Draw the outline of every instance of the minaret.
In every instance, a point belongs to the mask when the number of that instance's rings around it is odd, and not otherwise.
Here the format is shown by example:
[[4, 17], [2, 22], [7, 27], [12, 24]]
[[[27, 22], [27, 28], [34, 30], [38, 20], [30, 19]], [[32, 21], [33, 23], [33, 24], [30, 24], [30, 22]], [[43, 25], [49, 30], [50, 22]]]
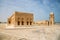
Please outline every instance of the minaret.
[[54, 25], [54, 13], [52, 11], [50, 14], [49, 21], [49, 25]]

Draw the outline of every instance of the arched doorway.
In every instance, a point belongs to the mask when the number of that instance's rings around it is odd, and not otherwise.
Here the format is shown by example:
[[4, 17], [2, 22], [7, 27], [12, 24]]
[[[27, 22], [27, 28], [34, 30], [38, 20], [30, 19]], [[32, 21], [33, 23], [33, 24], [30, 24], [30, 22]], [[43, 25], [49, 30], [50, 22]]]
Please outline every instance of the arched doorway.
[[48, 21], [48, 25], [49, 27], [49, 23]]
[[29, 25], [29, 22], [27, 20], [27, 25]]
[[18, 25], [20, 25], [20, 21], [18, 21]]
[[24, 21], [23, 20], [21, 24], [24, 25]]
[[32, 25], [32, 22], [30, 22], [30, 25]]

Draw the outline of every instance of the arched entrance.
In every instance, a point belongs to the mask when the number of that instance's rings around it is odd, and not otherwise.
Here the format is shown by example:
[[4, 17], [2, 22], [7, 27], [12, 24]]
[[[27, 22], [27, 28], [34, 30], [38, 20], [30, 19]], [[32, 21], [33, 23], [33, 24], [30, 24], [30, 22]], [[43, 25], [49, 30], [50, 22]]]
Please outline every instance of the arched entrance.
[[27, 25], [29, 25], [29, 22], [27, 20]]
[[18, 21], [18, 25], [20, 25], [20, 21]]
[[30, 22], [30, 25], [32, 25], [32, 22]]
[[21, 24], [24, 25], [24, 21], [23, 20]]

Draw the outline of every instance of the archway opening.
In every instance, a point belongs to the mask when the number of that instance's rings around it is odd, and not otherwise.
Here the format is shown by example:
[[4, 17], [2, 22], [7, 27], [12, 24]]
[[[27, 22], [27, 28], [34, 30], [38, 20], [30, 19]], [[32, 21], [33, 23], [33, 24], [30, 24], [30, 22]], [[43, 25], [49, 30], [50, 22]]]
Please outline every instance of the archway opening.
[[30, 22], [30, 25], [32, 25], [32, 22]]
[[20, 25], [20, 21], [18, 21], [18, 25]]
[[27, 22], [27, 26], [29, 24], [28, 20]]
[[22, 21], [22, 25], [24, 25], [24, 21]]

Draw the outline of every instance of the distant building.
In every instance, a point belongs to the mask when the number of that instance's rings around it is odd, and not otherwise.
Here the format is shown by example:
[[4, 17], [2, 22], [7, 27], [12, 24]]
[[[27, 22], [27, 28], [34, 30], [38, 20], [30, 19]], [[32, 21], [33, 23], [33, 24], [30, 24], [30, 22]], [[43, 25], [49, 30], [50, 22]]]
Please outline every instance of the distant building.
[[47, 20], [43, 20], [41, 21], [37, 21], [36, 24], [39, 25], [49, 25], [49, 21]]
[[34, 20], [33, 15], [34, 14], [22, 12], [14, 12], [14, 14], [9, 18], [8, 19], [8, 25], [20, 26], [21, 25], [32, 25], [33, 23], [33, 18]]
[[35, 22], [35, 24], [40, 25], [54, 25], [54, 13], [52, 11], [50, 14], [49, 20], [44, 20]]

